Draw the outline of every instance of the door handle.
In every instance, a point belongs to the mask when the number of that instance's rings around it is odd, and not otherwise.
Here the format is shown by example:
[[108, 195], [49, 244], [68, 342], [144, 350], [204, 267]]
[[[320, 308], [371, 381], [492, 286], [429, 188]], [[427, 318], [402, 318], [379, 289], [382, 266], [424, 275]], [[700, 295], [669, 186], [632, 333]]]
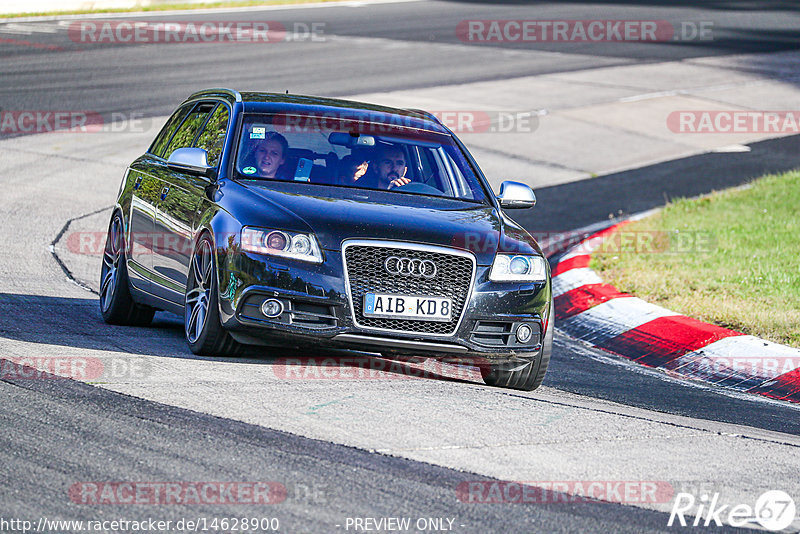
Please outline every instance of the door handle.
[[162, 188], [160, 198], [162, 201], [165, 200], [166, 197], [170, 189], [169, 186], [166, 186]]
[[134, 190], [138, 190], [141, 186], [143, 177], [142, 176], [138, 176], [135, 181], [133, 187]]

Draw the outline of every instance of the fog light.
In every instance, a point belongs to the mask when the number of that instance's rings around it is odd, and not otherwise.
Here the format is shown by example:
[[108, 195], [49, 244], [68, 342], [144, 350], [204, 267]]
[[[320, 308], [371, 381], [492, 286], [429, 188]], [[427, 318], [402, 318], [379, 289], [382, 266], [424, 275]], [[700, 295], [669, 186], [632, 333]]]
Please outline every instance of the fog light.
[[516, 338], [518, 342], [523, 344], [528, 342], [531, 338], [532, 334], [532, 330], [530, 326], [526, 324], [522, 324], [517, 328], [516, 333]]
[[261, 310], [264, 315], [269, 318], [275, 318], [279, 316], [283, 313], [284, 309], [283, 304], [279, 300], [273, 299], [268, 299], [263, 302], [261, 306]]

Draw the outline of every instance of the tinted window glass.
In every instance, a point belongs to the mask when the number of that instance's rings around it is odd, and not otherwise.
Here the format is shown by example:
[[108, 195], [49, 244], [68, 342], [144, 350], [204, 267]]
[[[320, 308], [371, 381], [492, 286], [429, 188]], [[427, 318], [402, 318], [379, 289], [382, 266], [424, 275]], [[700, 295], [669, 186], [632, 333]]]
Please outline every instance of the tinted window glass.
[[157, 137], [150, 149], [151, 153], [156, 155], [162, 157], [167, 144], [186, 115], [193, 106], [193, 104], [188, 104], [179, 108], [168, 120]]
[[200, 103], [192, 110], [177, 130], [169, 143], [168, 147], [164, 153], [163, 157], [168, 158], [173, 151], [179, 148], [191, 147], [198, 132], [205, 122], [209, 114], [214, 108], [214, 104], [210, 103]]
[[195, 146], [206, 150], [208, 154], [208, 161], [211, 166], [217, 166], [223, 147], [226, 135], [229, 115], [227, 106], [220, 104], [213, 113], [195, 142]]

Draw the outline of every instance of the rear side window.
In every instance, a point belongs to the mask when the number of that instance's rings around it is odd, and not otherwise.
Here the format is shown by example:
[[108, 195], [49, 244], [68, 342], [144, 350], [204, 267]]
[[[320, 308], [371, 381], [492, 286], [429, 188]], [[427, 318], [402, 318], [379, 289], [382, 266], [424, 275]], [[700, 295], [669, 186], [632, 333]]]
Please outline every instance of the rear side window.
[[194, 146], [205, 149], [208, 154], [208, 161], [210, 166], [214, 167], [218, 164], [226, 136], [228, 124], [229, 112], [227, 106], [220, 104], [212, 114], [196, 141]]
[[167, 159], [175, 149], [182, 148], [191, 147], [199, 131], [216, 105], [213, 103], [198, 103], [184, 120], [173, 136], [162, 156]]
[[193, 104], [188, 104], [179, 108], [168, 120], [151, 147], [149, 152], [157, 156], [162, 157], [165, 149], [169, 141], [181, 123], [193, 106]]

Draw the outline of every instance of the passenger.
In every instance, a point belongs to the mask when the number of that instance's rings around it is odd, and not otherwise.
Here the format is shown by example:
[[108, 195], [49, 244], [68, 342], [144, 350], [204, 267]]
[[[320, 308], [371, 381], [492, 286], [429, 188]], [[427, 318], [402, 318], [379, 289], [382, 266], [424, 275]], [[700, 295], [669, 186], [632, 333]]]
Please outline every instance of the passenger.
[[255, 159], [255, 164], [261, 177], [275, 179], [289, 179], [285, 170], [281, 168], [284, 165], [288, 151], [288, 143], [285, 137], [278, 133], [274, 132], [267, 132], [264, 139], [257, 141], [254, 153]]
[[379, 189], [390, 189], [408, 184], [412, 181], [406, 177], [407, 169], [406, 159], [404, 151], [399, 147], [391, 145], [386, 145], [379, 149], [376, 156], [370, 165], [370, 169], [376, 168], [371, 177], [372, 187]]
[[339, 170], [338, 183], [341, 185], [355, 185], [357, 181], [366, 174], [369, 166], [369, 162], [367, 157], [356, 154], [352, 154], [347, 156], [343, 157], [339, 165]]

